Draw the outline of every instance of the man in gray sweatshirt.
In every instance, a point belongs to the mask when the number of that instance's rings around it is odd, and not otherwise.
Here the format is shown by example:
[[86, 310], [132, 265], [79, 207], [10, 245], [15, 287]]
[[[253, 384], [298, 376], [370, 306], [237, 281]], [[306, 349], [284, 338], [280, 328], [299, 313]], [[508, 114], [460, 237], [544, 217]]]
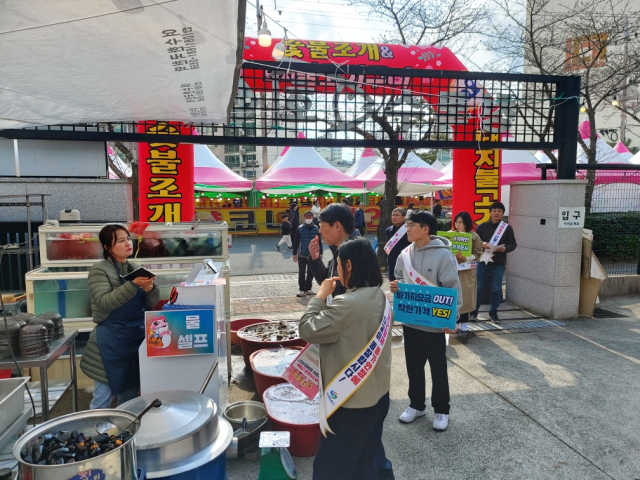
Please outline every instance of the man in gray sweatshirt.
[[[432, 427], [436, 431], [443, 431], [447, 429], [449, 420], [450, 400], [447, 369], [445, 333], [455, 333], [447, 329], [438, 329], [413, 325], [403, 325], [406, 364], [409, 381], [409, 392], [410, 405], [400, 417], [400, 422], [409, 423], [426, 414], [425, 363], [429, 362], [432, 380], [431, 403], [435, 413]], [[457, 304], [459, 310], [463, 305], [462, 291], [458, 276], [456, 259], [451, 252], [451, 243], [445, 238], [436, 236], [437, 228], [436, 218], [430, 212], [420, 211], [412, 214], [408, 219], [406, 225], [408, 240], [413, 243], [407, 248], [413, 270], [427, 279], [431, 283], [440, 287], [454, 288], [458, 290]], [[410, 268], [404, 263], [402, 253], [397, 260], [394, 273], [396, 278], [390, 285], [391, 292], [398, 291], [398, 283], [413, 284]]]

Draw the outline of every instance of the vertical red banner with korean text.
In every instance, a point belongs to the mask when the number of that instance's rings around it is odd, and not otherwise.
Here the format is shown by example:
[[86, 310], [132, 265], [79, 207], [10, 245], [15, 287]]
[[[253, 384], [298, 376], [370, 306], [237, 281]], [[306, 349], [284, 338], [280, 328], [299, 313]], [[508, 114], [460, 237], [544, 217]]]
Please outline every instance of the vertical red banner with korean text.
[[191, 134], [191, 127], [179, 122], [145, 122], [137, 125], [137, 133], [146, 133], [154, 136], [151, 143], [138, 143], [139, 193], [140, 222], [172, 222], [191, 221], [195, 215], [194, 196], [194, 149], [192, 144], [180, 144], [171, 141], [170, 135]]
[[[500, 201], [500, 179], [501, 151], [497, 149], [478, 149], [474, 150], [459, 149], [453, 150], [453, 188], [452, 205], [454, 215], [462, 211], [468, 212], [476, 225], [488, 221], [490, 217], [490, 206], [493, 202]], [[488, 141], [499, 141], [499, 134], [484, 135], [481, 140]], [[481, 133], [476, 133], [476, 138], [479, 142]]]

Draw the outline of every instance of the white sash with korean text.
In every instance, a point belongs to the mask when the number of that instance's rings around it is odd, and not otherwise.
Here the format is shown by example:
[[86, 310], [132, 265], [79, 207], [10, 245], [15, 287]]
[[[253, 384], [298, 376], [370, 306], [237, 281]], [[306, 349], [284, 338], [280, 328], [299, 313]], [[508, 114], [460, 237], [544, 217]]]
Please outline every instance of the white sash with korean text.
[[319, 369], [320, 373], [319, 386], [320, 391], [319, 414], [319, 423], [322, 434], [326, 437], [326, 432], [334, 433], [328, 425], [327, 419], [357, 391], [373, 372], [376, 366], [390, 332], [392, 313], [391, 307], [387, 299], [382, 320], [379, 327], [364, 347], [328, 384], [326, 388], [322, 388], [322, 368]]
[[403, 224], [387, 243], [384, 248], [385, 252], [388, 256], [390, 252], [397, 244], [406, 233], [406, 226]]
[[404, 265], [405, 270], [408, 274], [410, 280], [414, 283], [419, 285], [432, 286], [436, 286], [425, 277], [421, 274], [412, 266], [411, 259], [411, 250], [412, 244], [402, 251], [401, 255]]
[[488, 265], [488, 263], [493, 261], [492, 257], [497, 246], [508, 225], [505, 222], [501, 221], [494, 233], [489, 243], [490, 247], [490, 250], [485, 250], [480, 259], [480, 262], [483, 262]]

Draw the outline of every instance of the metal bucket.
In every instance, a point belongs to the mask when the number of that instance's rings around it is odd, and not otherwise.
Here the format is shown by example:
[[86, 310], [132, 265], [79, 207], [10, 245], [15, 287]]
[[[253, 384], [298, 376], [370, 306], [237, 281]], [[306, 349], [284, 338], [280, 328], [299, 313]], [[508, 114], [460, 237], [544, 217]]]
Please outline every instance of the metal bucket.
[[[19, 461], [20, 478], [24, 480], [134, 480], [138, 479], [136, 460], [135, 438], [131, 439], [119, 447], [105, 454], [78, 462], [61, 465], [36, 465], [25, 463], [21, 457], [20, 450], [32, 440], [51, 432], [76, 430], [83, 433], [87, 436], [97, 436], [96, 423], [100, 421], [110, 422], [121, 429], [127, 427], [137, 416], [129, 412], [112, 409], [100, 409], [80, 412], [56, 418], [38, 426], [21, 437], [14, 446], [13, 451], [14, 457]], [[135, 436], [139, 428], [139, 421], [128, 429]]]

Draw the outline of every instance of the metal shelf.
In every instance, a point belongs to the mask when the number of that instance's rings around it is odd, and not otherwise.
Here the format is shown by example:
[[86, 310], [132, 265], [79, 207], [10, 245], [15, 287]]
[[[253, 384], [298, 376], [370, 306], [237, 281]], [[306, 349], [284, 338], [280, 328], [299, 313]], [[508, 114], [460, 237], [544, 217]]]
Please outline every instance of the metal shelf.
[[[17, 248], [12, 248], [4, 249], [4, 255], [13, 254], [25, 254], [25, 253], [29, 254], [29, 248], [27, 247], [21, 247]], [[35, 246], [31, 247], [31, 253], [38, 253], [39, 251], [39, 246]], [[0, 250], [2, 250], [2, 245], [0, 245]]]

